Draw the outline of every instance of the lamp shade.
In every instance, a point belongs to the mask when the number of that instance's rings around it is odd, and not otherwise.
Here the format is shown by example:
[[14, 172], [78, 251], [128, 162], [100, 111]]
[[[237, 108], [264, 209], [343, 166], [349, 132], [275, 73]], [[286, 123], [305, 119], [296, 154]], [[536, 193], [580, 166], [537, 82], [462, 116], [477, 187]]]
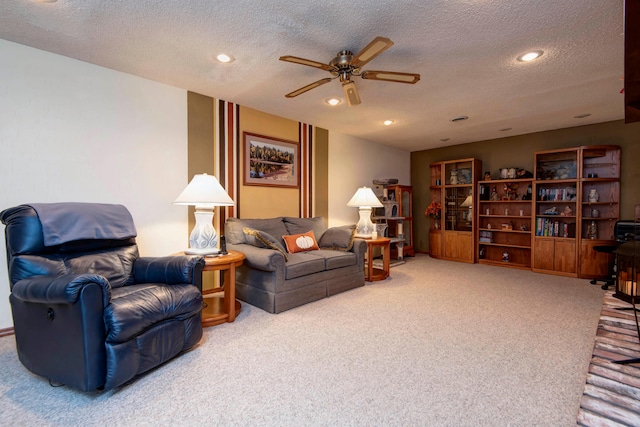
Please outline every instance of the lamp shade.
[[472, 195], [469, 195], [461, 204], [460, 206], [463, 207], [471, 207], [473, 204], [473, 199]]
[[371, 188], [365, 186], [358, 189], [354, 195], [351, 199], [347, 204], [348, 207], [383, 207], [383, 205], [375, 194]]
[[233, 206], [234, 202], [225, 190], [220, 184], [215, 176], [210, 175], [206, 174], [196, 174], [187, 186], [173, 203], [180, 205], [193, 205], [205, 207], [222, 206]]

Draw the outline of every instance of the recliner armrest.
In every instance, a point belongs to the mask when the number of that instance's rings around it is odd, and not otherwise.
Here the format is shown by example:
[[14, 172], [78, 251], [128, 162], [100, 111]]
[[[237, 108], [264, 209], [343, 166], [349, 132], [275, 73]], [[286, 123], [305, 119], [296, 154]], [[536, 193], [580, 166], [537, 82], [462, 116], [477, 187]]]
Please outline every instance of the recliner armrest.
[[104, 307], [109, 303], [111, 296], [111, 286], [105, 277], [94, 274], [68, 274], [60, 276], [32, 276], [16, 282], [12, 289], [12, 296], [28, 302], [37, 303], [65, 303], [74, 304], [78, 299], [79, 294], [85, 286], [96, 284], [101, 287]]
[[184, 255], [186, 256], [148, 257], [141, 257], [136, 260], [133, 267], [133, 272], [136, 283], [186, 284], [187, 283], [193, 284], [201, 288], [201, 273], [205, 264], [204, 259], [200, 256]]

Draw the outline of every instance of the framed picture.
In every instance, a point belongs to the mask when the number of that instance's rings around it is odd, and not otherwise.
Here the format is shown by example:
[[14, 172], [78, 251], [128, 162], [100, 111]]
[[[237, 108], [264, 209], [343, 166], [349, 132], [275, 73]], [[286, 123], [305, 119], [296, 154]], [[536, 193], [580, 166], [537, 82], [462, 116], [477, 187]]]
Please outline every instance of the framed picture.
[[243, 136], [244, 140], [244, 185], [251, 185], [281, 187], [298, 188], [300, 175], [299, 166], [298, 144], [295, 142], [244, 132]]

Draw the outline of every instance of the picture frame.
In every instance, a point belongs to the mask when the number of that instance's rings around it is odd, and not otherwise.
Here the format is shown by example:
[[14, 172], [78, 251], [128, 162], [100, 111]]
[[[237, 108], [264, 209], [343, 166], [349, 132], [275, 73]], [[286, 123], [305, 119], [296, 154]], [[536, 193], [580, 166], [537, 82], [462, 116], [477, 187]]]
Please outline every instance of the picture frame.
[[300, 177], [299, 156], [299, 144], [295, 142], [247, 132], [243, 132], [244, 147], [243, 154], [243, 181], [245, 185], [292, 188], [299, 188]]

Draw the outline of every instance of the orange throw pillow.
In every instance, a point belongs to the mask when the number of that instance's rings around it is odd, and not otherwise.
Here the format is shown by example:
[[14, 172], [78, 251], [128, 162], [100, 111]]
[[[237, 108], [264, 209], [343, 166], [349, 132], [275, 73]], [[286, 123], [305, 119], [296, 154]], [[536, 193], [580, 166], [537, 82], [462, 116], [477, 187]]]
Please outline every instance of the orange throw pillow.
[[285, 242], [288, 252], [291, 253], [301, 252], [315, 250], [319, 250], [319, 248], [314, 234], [312, 230], [305, 233], [292, 235], [283, 235], [282, 237]]

